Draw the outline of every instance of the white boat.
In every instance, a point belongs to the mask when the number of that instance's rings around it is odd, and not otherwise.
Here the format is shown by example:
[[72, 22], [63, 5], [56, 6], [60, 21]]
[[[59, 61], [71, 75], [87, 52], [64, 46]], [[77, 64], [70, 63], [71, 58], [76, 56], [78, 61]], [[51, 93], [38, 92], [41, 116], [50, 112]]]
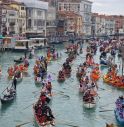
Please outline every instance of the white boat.
[[[96, 103], [98, 99], [98, 94], [95, 92], [97, 91], [91, 90], [88, 90], [84, 93], [83, 98], [83, 106], [88, 109], [91, 109], [96, 107]], [[88, 94], [87, 95], [87, 91], [89, 93], [89, 91], [90, 91], [90, 94]]]
[[96, 102], [95, 101], [93, 102], [84, 102], [83, 100], [83, 106], [88, 109], [91, 109], [96, 107]]
[[3, 44], [3, 48], [6, 50], [11, 49], [13, 49], [15, 44], [15, 38], [11, 37], [3, 37], [2, 40]]
[[23, 40], [16, 40], [15, 44], [15, 48], [14, 46], [13, 51], [21, 52], [28, 51], [33, 48], [31, 47], [34, 47], [32, 41], [27, 39]]
[[36, 49], [40, 49], [48, 47], [47, 39], [45, 38], [30, 38], [30, 39], [33, 43], [33, 44]]

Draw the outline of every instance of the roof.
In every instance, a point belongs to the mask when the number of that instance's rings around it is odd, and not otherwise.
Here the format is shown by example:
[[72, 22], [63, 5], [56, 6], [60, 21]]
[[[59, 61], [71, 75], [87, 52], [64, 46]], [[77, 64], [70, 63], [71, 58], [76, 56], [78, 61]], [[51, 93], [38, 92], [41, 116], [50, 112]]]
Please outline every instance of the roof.
[[43, 40], [47, 38], [45, 38], [30, 38], [30, 40]]
[[28, 42], [32, 40], [26, 39], [24, 40], [16, 40], [16, 42], [27, 42], [28, 40]]
[[37, 8], [45, 10], [48, 10], [48, 2], [46, 2], [35, 0], [15, 0], [18, 1], [23, 2], [27, 7], [32, 8]]
[[13, 10], [17, 11], [17, 10], [5, 4], [0, 4], [0, 8], [8, 10]]

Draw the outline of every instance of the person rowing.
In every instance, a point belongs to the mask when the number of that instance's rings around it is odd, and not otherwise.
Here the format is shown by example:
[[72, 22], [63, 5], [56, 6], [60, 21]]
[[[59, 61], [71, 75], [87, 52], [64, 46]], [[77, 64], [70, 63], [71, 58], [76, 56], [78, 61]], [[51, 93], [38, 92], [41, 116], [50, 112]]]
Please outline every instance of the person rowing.
[[16, 76], [14, 76], [12, 84], [12, 88], [13, 86], [16, 91], [17, 80]]
[[47, 97], [44, 91], [42, 91], [40, 96], [40, 100], [42, 104], [43, 105], [50, 102], [50, 101], [49, 97]]

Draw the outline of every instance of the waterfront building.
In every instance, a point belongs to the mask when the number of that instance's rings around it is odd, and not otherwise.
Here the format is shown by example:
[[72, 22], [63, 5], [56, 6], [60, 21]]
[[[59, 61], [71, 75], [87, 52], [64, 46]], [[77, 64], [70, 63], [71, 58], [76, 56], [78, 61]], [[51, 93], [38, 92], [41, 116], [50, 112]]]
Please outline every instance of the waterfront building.
[[18, 19], [18, 17], [19, 15], [17, 10], [11, 7], [7, 4], [1, 3], [0, 6], [0, 25], [1, 23], [0, 28], [0, 33], [4, 35], [6, 35], [19, 34]]
[[18, 22], [19, 34], [25, 33], [26, 31], [26, 7], [24, 3], [13, 1], [12, 0], [9, 6], [17, 10], [18, 12]]
[[34, 36], [34, 32], [36, 34], [43, 34], [41, 35], [46, 36], [46, 28], [47, 14], [48, 6], [48, 2], [36, 1], [32, 2], [34, 1], [29, 2], [31, 1], [25, 1], [24, 3], [26, 6], [26, 16], [27, 14], [26, 22], [27, 26], [26, 26], [27, 28], [26, 33], [33, 33]]
[[83, 34], [82, 27], [82, 16], [79, 15], [74, 13], [75, 12], [67, 11], [61, 11], [57, 13], [58, 24], [57, 28], [57, 32], [60, 34], [61, 34], [65, 33], [66, 35], [70, 33], [74, 35], [81, 35]]
[[49, 6], [48, 9], [46, 16], [47, 18], [46, 28], [47, 30], [46, 35], [49, 36], [57, 34], [56, 33], [56, 9], [53, 7]]
[[92, 35], [110, 35], [115, 33], [115, 21], [113, 17], [111, 16], [105, 15], [101, 15], [97, 13], [93, 13], [92, 16], [92, 20], [91, 18], [92, 24]]
[[59, 0], [57, 4], [57, 10], [60, 11], [71, 11], [77, 14], [81, 15], [83, 20], [82, 19], [83, 23], [82, 30], [85, 35], [91, 35], [91, 24], [92, 26], [91, 21], [91, 16], [92, 2], [87, 0], [66, 0], [68, 1], [63, 0]]

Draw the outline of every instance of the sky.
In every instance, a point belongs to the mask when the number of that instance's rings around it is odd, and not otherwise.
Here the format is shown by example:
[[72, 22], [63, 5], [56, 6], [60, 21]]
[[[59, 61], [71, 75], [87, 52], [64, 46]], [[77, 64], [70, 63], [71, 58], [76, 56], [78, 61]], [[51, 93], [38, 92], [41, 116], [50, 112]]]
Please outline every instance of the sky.
[[110, 15], [108, 14], [113, 15], [124, 15], [124, 0], [91, 0], [93, 3], [92, 11], [95, 12], [97, 12], [101, 14], [107, 14]]

